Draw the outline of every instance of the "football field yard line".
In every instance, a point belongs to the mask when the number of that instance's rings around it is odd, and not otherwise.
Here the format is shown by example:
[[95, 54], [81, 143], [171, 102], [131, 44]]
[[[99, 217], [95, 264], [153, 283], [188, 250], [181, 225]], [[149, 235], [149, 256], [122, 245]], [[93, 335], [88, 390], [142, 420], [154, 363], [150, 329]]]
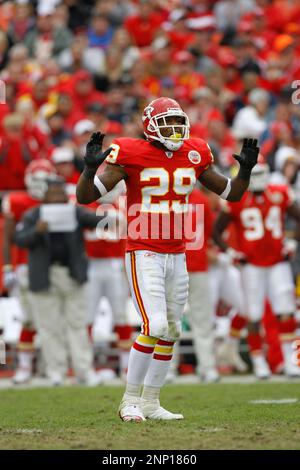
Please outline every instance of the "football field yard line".
[[[167, 422], [147, 421], [137, 424], [121, 422], [117, 414], [118, 405], [124, 389], [123, 386], [102, 386], [90, 388], [80, 386], [68, 387], [23, 389], [19, 388], [0, 390], [0, 449], [137, 449], [177, 450], [228, 449], [300, 449], [300, 431], [299, 427], [300, 415], [300, 390], [299, 383], [291, 382], [275, 382], [211, 384], [169, 385], [164, 388], [161, 398], [161, 404], [174, 412], [183, 413], [184, 420], [177, 422]], [[261, 400], [262, 405], [253, 403]]]

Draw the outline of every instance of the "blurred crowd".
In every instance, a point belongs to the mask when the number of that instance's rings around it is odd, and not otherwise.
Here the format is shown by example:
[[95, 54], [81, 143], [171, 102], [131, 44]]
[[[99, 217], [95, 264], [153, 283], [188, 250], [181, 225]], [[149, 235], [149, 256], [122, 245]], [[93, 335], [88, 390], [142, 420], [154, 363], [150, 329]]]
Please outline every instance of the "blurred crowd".
[[[98, 130], [106, 134], [104, 148], [116, 137], [143, 137], [141, 115], [145, 105], [154, 98], [166, 96], [176, 99], [190, 117], [191, 136], [206, 139], [215, 157], [215, 162], [224, 174], [234, 174], [235, 166], [232, 154], [240, 149], [244, 137], [258, 138], [262, 159], [269, 164], [272, 183], [289, 185], [296, 190], [296, 198], [300, 199], [300, 180], [298, 173], [300, 158], [300, 5], [297, 0], [84, 0], [22, 0], [4, 1], [0, 5], [0, 193], [4, 198], [12, 192], [26, 189], [26, 173], [33, 160], [47, 159], [54, 167], [53, 171], [65, 180], [69, 195], [73, 193], [83, 165], [85, 147], [93, 131]], [[98, 286], [102, 258], [114, 256], [101, 253], [96, 255], [92, 250], [89, 276]], [[125, 371], [128, 352], [128, 343], [131, 333], [123, 319], [120, 323], [119, 339], [123, 344], [123, 366], [119, 369]], [[292, 238], [298, 238], [297, 228], [290, 223], [289, 228]], [[111, 271], [116, 271], [124, 252], [121, 250]], [[127, 287], [120, 295], [122, 310], [127, 294]], [[295, 268], [296, 277], [300, 272], [300, 260]], [[94, 377], [83, 380], [95, 383]], [[29, 367], [26, 358], [23, 369]], [[99, 292], [93, 298], [99, 301]], [[10, 267], [10, 260], [3, 261]]]
[[[277, 150], [282, 147], [299, 148], [300, 109], [297, 105], [297, 81], [300, 69], [300, 4], [295, 0], [225, 0], [219, 1], [197, 0], [148, 0], [116, 1], [44, 0], [36, 1], [16, 0], [0, 2], [0, 78], [5, 84], [5, 103], [0, 105], [0, 190], [20, 189], [24, 187], [24, 171], [30, 161], [37, 158], [54, 158], [56, 147], [69, 147], [69, 159], [79, 171], [82, 167], [82, 156], [89, 134], [96, 128], [107, 134], [107, 143], [115, 136], [135, 137], [142, 134], [140, 112], [149, 100], [164, 95], [175, 98], [189, 115], [191, 123], [191, 135], [204, 138], [208, 141], [221, 168], [226, 170], [234, 163], [231, 156], [242, 137], [258, 137], [264, 155], [273, 171], [283, 164]], [[77, 178], [70, 170], [69, 179]]]

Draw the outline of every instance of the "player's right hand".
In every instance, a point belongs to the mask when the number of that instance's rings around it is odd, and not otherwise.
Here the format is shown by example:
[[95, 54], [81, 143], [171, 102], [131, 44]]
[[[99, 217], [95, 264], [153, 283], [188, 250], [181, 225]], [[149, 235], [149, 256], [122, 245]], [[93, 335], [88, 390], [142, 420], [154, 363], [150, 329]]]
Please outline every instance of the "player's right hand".
[[84, 158], [85, 164], [88, 168], [93, 169], [97, 169], [103, 162], [112, 150], [112, 146], [102, 153], [102, 149], [103, 141], [105, 135], [100, 132], [96, 132], [92, 134], [92, 135], [86, 147], [86, 153]]

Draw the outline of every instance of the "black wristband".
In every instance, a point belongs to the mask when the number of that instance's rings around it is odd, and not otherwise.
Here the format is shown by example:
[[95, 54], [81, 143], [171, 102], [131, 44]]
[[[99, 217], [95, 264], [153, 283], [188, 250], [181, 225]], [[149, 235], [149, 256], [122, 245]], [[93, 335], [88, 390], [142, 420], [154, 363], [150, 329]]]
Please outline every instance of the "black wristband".
[[90, 168], [86, 166], [85, 166], [82, 174], [83, 174], [86, 179], [94, 179], [95, 176], [97, 171], [97, 168]]
[[237, 176], [241, 179], [247, 181], [251, 180], [250, 179], [252, 169], [240, 167], [239, 171]]

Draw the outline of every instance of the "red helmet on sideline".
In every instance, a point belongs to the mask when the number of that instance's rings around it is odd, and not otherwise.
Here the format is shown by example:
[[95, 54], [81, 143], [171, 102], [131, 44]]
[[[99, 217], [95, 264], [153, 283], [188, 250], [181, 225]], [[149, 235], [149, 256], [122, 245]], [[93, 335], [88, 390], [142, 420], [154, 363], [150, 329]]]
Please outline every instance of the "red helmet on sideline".
[[28, 192], [31, 196], [37, 199], [42, 199], [47, 188], [47, 184], [46, 182], [48, 178], [56, 174], [56, 170], [49, 160], [43, 159], [38, 159], [31, 162], [26, 168], [24, 181]]

